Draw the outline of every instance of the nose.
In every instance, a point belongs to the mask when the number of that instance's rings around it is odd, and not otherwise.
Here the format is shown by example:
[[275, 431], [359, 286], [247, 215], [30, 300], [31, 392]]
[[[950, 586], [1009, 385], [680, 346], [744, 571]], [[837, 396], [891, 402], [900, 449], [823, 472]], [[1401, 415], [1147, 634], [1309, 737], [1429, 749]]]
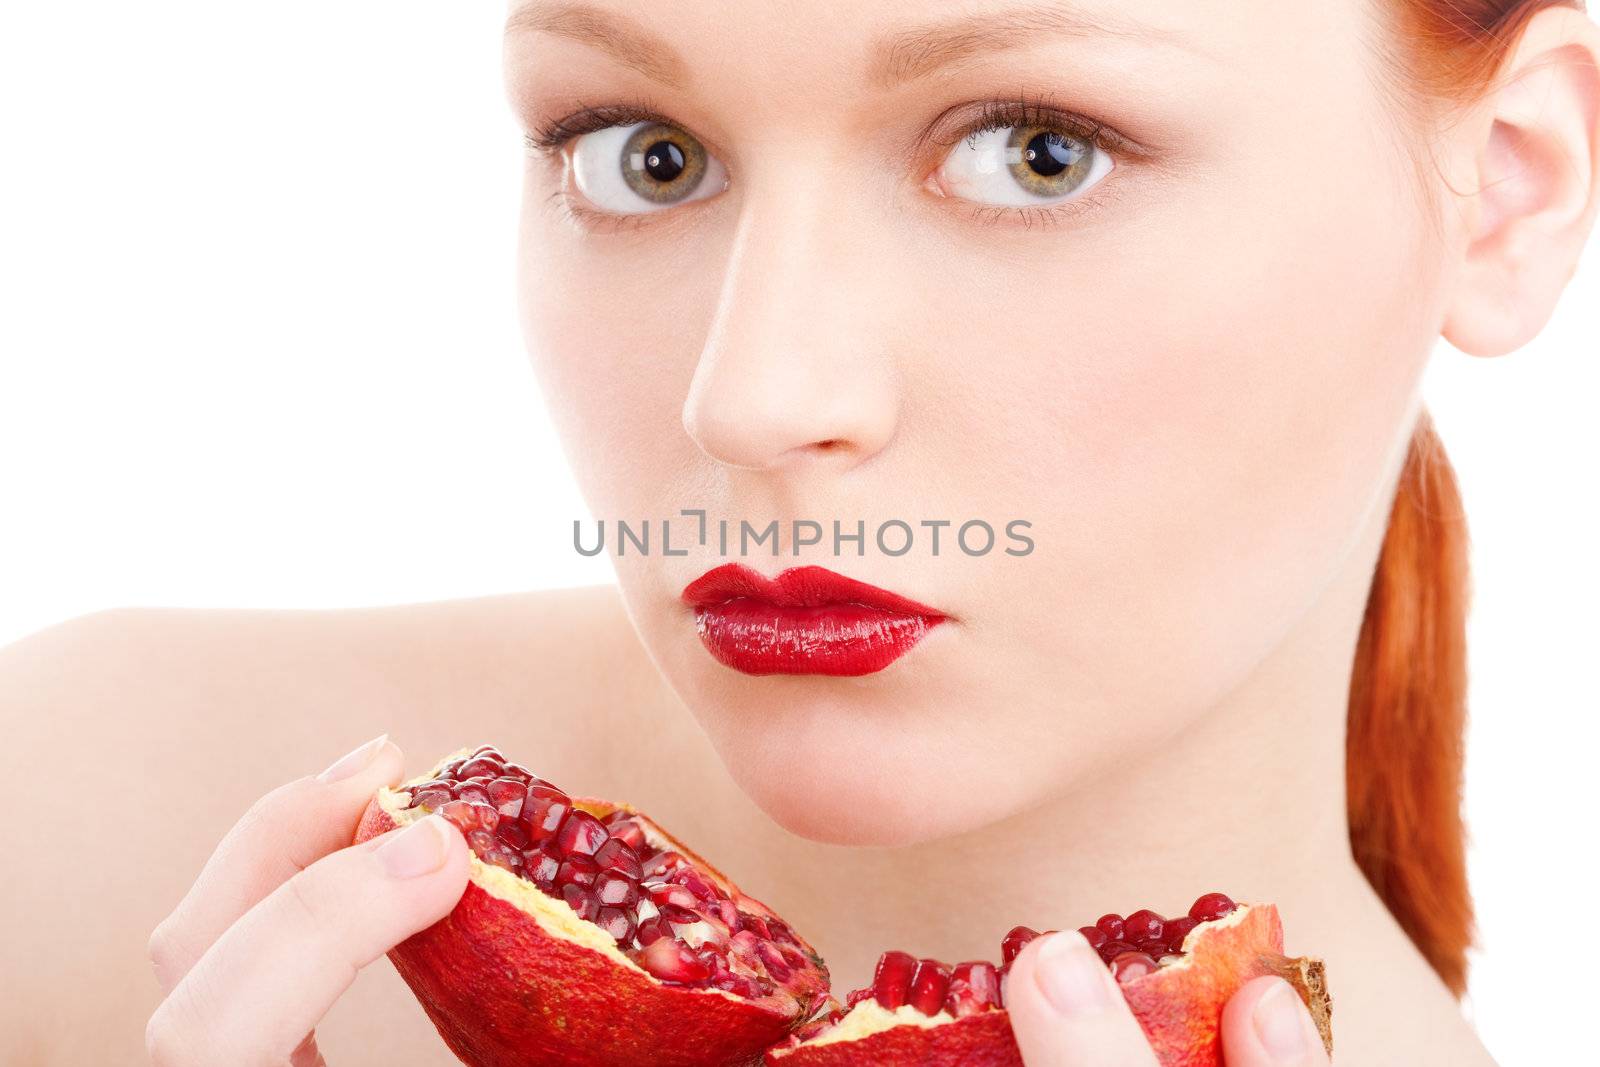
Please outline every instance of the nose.
[[820, 187], [800, 190], [790, 187], [757, 205], [747, 201], [733, 238], [726, 273], [713, 320], [682, 409], [683, 426], [704, 454], [727, 466], [765, 471], [818, 464], [841, 470], [860, 464], [880, 452], [894, 435], [900, 400], [897, 379], [885, 278], [872, 278], [872, 242], [833, 210], [840, 200]]

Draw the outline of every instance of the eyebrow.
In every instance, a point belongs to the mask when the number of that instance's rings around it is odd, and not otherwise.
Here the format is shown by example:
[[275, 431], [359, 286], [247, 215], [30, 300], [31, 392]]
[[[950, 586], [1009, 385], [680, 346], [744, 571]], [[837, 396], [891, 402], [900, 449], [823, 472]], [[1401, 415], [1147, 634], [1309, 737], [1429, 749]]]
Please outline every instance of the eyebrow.
[[1186, 44], [1183, 35], [1116, 12], [1095, 13], [1069, 4], [1050, 3], [966, 16], [893, 33], [875, 45], [868, 76], [873, 84], [887, 88], [925, 77], [937, 71], [982, 54], [1025, 47], [1036, 43], [1039, 34], [1085, 38], [1104, 37], [1182, 47]]
[[544, 32], [563, 37], [597, 48], [623, 64], [668, 87], [683, 88], [688, 84], [688, 65], [677, 51], [662, 39], [630, 18], [586, 3], [530, 3], [515, 10], [507, 20], [507, 35], [522, 32]]
[[[1139, 21], [1122, 13], [1095, 13], [1064, 3], [1046, 4], [975, 14], [891, 33], [877, 41], [869, 51], [868, 81], [881, 88], [889, 88], [922, 78], [977, 55], [1028, 46], [1041, 34], [1077, 37], [1108, 37], [1190, 48], [1181, 34]], [[544, 32], [574, 40], [605, 52], [617, 61], [668, 87], [685, 88], [690, 80], [688, 63], [669, 43], [629, 17], [588, 3], [563, 0], [524, 4], [509, 16], [506, 33]]]

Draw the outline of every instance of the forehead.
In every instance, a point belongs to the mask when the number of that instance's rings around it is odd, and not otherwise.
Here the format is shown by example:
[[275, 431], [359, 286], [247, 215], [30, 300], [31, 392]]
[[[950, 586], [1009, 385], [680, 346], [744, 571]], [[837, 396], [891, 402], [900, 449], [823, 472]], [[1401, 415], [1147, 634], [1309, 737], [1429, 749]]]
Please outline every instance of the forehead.
[[722, 66], [761, 66], [775, 83], [819, 85], [853, 80], [858, 87], [884, 90], [951, 73], [999, 54], [1013, 55], [1044, 48], [1174, 65], [1204, 64], [1233, 70], [1257, 68], [1313, 44], [1336, 45], [1358, 28], [1358, 0], [1288, 5], [1264, 0], [988, 0], [976, 3], [953, 0], [837, 0], [799, 4], [769, 0], [728, 4], [720, 0], [665, 0], [642, 6], [612, 0], [513, 0], [507, 25], [509, 41], [565, 41], [588, 47], [660, 84], [682, 90], [692, 86], [699, 71]]

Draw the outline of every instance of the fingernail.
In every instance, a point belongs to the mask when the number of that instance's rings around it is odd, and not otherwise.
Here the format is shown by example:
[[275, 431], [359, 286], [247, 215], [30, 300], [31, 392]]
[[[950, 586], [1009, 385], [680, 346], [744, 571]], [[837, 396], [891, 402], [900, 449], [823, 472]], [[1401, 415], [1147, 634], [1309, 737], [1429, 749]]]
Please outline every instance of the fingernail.
[[1105, 965], [1079, 934], [1063, 933], [1048, 936], [1038, 950], [1035, 980], [1046, 1000], [1063, 1016], [1096, 1015], [1111, 1006], [1111, 991], [1108, 986], [1109, 974]]
[[1278, 981], [1259, 1000], [1253, 1014], [1253, 1025], [1259, 1041], [1265, 1050], [1274, 1060], [1287, 1063], [1298, 1063], [1306, 1054], [1305, 1030], [1302, 1024], [1299, 998], [1285, 982]]
[[394, 879], [407, 879], [417, 877], [439, 869], [444, 863], [448, 853], [447, 830], [443, 827], [441, 816], [430, 815], [405, 828], [383, 843], [376, 853], [386, 873]]
[[359, 746], [336, 761], [317, 776], [318, 780], [325, 783], [336, 782], [350, 777], [365, 769], [372, 761], [388, 739], [389, 734], [385, 733]]

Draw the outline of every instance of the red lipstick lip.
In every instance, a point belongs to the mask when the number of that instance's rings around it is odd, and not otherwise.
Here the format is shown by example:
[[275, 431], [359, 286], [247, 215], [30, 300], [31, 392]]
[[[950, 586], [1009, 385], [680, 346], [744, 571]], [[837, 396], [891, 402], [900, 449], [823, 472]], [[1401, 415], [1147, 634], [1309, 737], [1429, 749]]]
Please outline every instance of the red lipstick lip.
[[774, 674], [856, 676], [880, 671], [912, 649], [932, 627], [948, 618], [944, 613], [916, 601], [815, 565], [791, 568], [769, 578], [737, 562], [715, 567], [686, 586], [680, 597], [694, 609], [698, 634], [712, 656], [724, 665], [751, 675]]

